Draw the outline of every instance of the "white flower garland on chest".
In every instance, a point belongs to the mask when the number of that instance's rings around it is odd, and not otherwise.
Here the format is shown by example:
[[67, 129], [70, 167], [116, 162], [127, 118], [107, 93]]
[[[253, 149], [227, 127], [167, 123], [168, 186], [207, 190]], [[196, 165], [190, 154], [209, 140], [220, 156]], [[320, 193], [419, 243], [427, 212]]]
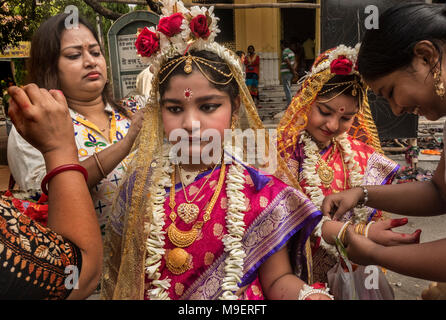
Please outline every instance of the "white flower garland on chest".
[[[304, 154], [305, 156], [302, 167], [303, 167], [302, 176], [306, 181], [308, 185], [305, 188], [305, 193], [309, 196], [311, 201], [316, 205], [319, 210], [325, 197], [322, 191], [322, 183], [320, 178], [316, 171], [316, 167], [319, 160], [319, 148], [307, 131], [303, 131], [300, 138], [300, 143], [303, 143]], [[350, 143], [347, 138], [347, 132], [339, 136], [335, 139], [340, 148], [340, 152], [343, 152], [346, 166], [349, 172], [349, 184], [351, 188], [357, 187], [361, 185], [363, 180], [363, 175], [361, 174], [359, 165], [354, 158], [354, 152], [351, 148]], [[335, 246], [326, 243], [322, 237], [322, 225], [327, 221], [332, 220], [328, 217], [324, 216], [314, 230], [314, 235], [321, 238], [320, 245], [328, 252], [336, 257], [339, 255]], [[352, 217], [353, 223], [366, 222], [368, 217], [368, 211], [366, 207], [361, 208], [354, 208], [353, 216]]]
[[[166, 213], [164, 209], [164, 205], [166, 197], [165, 187], [172, 187], [170, 177], [173, 169], [169, 160], [169, 152], [170, 148], [164, 148], [159, 176], [152, 178], [159, 183], [152, 185], [149, 191], [153, 200], [147, 205], [146, 216], [145, 231], [148, 235], [146, 242], [146, 249], [145, 272], [147, 276], [151, 281], [151, 287], [146, 291], [150, 300], [170, 300], [168, 293], [171, 279], [168, 278], [160, 279], [161, 275], [159, 268], [161, 264], [161, 260], [167, 251], [164, 248], [166, 231], [163, 230]], [[226, 226], [229, 233], [224, 235], [222, 241], [224, 245], [224, 251], [228, 253], [228, 257], [225, 260], [225, 276], [223, 280], [222, 287], [224, 291], [220, 299], [223, 300], [236, 300], [239, 298], [234, 294], [239, 288], [237, 284], [243, 275], [244, 258], [247, 256], [243, 249], [242, 240], [245, 232], [244, 213], [246, 210], [245, 200], [246, 196], [242, 191], [244, 188], [245, 179], [243, 166], [235, 161], [230, 164], [226, 179], [226, 190], [228, 201], [228, 205], [226, 217]]]

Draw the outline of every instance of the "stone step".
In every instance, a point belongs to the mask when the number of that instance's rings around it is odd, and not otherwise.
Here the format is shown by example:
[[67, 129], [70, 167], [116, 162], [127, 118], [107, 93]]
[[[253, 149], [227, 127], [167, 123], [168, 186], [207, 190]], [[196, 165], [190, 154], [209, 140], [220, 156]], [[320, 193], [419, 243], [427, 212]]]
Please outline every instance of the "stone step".
[[[285, 94], [283, 89], [281, 90], [274, 91], [268, 92], [264, 92], [259, 90], [259, 97], [261, 100], [264, 99], [270, 99], [281, 98], [285, 98]], [[292, 88], [291, 91], [292, 95], [293, 95], [298, 91]]]
[[258, 109], [259, 112], [267, 110], [282, 110], [286, 109], [287, 105], [287, 102], [285, 101], [280, 101], [278, 102], [274, 101], [270, 102], [264, 101], [260, 101], [259, 104], [261, 107], [262, 108]]

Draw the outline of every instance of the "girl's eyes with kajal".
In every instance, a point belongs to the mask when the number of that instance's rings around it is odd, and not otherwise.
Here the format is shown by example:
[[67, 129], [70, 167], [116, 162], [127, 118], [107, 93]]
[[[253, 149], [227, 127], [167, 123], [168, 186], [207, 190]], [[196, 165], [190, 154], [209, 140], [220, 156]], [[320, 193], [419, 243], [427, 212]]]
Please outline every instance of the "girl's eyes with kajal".
[[209, 104], [205, 104], [200, 106], [200, 110], [205, 111], [203, 112], [209, 113], [217, 109], [221, 106], [221, 104], [217, 104], [207, 103]]
[[176, 114], [176, 113], [180, 113], [183, 109], [181, 107], [177, 106], [166, 106], [168, 107], [164, 107], [170, 112]]
[[329, 116], [331, 113], [330, 112], [326, 112], [322, 111], [321, 107], [317, 106], [319, 113], [323, 116]]

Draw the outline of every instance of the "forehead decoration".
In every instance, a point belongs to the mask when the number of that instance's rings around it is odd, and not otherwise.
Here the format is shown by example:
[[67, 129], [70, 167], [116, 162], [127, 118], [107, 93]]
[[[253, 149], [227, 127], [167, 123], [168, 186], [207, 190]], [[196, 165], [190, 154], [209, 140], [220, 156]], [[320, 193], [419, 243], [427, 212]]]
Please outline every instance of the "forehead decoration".
[[[217, 25], [219, 18], [215, 17], [212, 6], [208, 8], [195, 6], [187, 9], [181, 1], [171, 0], [162, 0], [162, 14], [156, 27], [146, 27], [139, 31], [135, 45], [143, 63], [150, 65], [153, 71], [154, 81], [162, 84], [176, 68], [182, 67], [186, 75], [191, 73], [194, 67], [200, 71], [210, 82], [220, 85], [226, 85], [234, 78], [234, 74], [230, 70], [234, 68], [241, 69], [238, 57], [229, 50], [215, 42], [215, 38], [220, 31]], [[225, 62], [212, 61], [193, 54], [198, 51], [208, 51], [215, 54]], [[226, 79], [219, 81], [213, 80], [212, 73], [217, 73]], [[152, 96], [156, 95], [153, 91]], [[227, 65], [222, 67], [223, 63]]]
[[184, 91], [184, 96], [186, 100], [190, 100], [193, 94], [192, 90], [190, 88], [186, 88]]

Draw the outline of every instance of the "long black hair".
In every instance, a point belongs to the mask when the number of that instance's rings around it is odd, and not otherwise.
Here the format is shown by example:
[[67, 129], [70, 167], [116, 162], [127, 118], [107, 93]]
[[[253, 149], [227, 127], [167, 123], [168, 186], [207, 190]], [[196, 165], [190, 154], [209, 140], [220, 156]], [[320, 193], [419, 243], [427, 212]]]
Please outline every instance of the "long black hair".
[[440, 57], [439, 61], [440, 65], [443, 51], [442, 48], [446, 41], [446, 4], [435, 4], [419, 3], [417, 2], [401, 4], [391, 7], [379, 16], [379, 28], [367, 30], [364, 35], [358, 57], [358, 66], [360, 74], [367, 80], [373, 80], [391, 73], [401, 68], [408, 67], [411, 63], [414, 56], [414, 47], [419, 41], [428, 40], [433, 44], [438, 51]]

